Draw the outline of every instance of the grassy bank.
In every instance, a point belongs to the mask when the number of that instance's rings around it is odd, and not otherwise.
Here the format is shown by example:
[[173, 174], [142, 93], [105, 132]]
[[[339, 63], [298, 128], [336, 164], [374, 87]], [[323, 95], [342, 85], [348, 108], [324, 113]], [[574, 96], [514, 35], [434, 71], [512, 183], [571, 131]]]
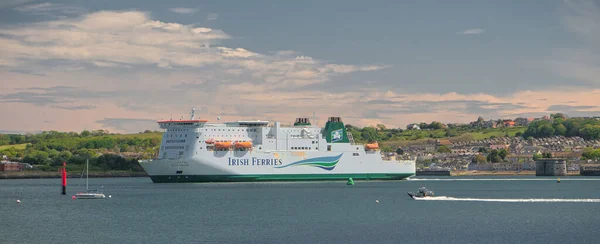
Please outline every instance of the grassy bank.
[[17, 150], [22, 150], [26, 148], [27, 144], [28, 143], [24, 143], [20, 144], [6, 145], [4, 145], [0, 146], [0, 151], [3, 150], [11, 148], [13, 148]]

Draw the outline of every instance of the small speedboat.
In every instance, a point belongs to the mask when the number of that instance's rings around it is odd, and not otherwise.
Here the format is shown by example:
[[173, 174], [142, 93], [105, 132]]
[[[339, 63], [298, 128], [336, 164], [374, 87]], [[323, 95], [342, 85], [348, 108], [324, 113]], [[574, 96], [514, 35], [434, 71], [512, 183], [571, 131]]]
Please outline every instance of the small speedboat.
[[420, 198], [430, 197], [434, 196], [434, 192], [429, 190], [424, 187], [421, 187], [416, 194], [412, 192], [408, 192], [407, 194], [413, 199]]

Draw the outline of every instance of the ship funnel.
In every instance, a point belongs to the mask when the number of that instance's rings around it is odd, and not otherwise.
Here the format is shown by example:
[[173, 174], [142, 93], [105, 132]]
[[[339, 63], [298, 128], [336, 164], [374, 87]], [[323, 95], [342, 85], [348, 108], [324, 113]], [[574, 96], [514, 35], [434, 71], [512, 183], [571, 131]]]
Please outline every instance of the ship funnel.
[[296, 118], [294, 125], [295, 126], [310, 126], [311, 124], [309, 119], [307, 118]]
[[327, 122], [323, 131], [323, 137], [325, 137], [328, 143], [348, 143], [350, 142], [348, 138], [344, 123], [342, 121], [340, 117], [330, 117]]

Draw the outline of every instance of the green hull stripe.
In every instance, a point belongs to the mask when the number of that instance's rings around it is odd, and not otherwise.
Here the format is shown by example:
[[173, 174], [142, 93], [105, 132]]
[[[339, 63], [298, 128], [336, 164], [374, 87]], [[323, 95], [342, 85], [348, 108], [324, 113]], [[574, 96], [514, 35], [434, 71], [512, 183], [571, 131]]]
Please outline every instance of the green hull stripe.
[[380, 173], [382, 174], [283, 174], [261, 175], [160, 175], [150, 176], [150, 177], [154, 183], [166, 183], [189, 182], [249, 182], [272, 181], [319, 181], [346, 180], [349, 178], [353, 178], [353, 180], [401, 180], [414, 175], [410, 173], [390, 174]]

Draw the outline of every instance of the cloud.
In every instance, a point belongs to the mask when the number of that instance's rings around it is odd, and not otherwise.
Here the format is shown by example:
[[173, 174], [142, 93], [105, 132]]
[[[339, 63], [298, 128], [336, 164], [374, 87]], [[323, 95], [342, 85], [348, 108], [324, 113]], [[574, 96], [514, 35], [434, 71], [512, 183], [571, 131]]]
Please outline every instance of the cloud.
[[[156, 120], [161, 119], [187, 117], [188, 110], [192, 105], [203, 109], [196, 114], [213, 122], [218, 115], [225, 121], [248, 119], [275, 120], [290, 124], [298, 117], [311, 117], [316, 112], [321, 126], [328, 116], [341, 116], [345, 122], [360, 126], [366, 126], [381, 123], [389, 127], [401, 126], [414, 122], [469, 122], [480, 116], [487, 118], [513, 118], [517, 116], [544, 115], [560, 110], [594, 114], [595, 109], [587, 107], [597, 105], [600, 90], [587, 86], [582, 90], [554, 88], [554, 84], [535, 85], [535, 90], [525, 90], [520, 86], [500, 95], [491, 93], [511, 86], [500, 81], [510, 69], [503, 69], [501, 65], [490, 68], [451, 63], [441, 65], [427, 64], [427, 70], [412, 77], [394, 76], [387, 81], [385, 75], [395, 75], [392, 71], [396, 69], [418, 69], [419, 63], [403, 67], [386, 64], [364, 64], [331, 62], [293, 50], [279, 50], [257, 51], [242, 45], [233, 45], [225, 41], [236, 38], [223, 30], [205, 26], [161, 21], [142, 11], [100, 11], [67, 18], [26, 24], [4, 25], [0, 32], [0, 76], [4, 80], [0, 92], [0, 111], [10, 114], [15, 119], [0, 121], [0, 127], [7, 130], [76, 130], [106, 128], [114, 132], [137, 132], [156, 128]], [[555, 60], [539, 62], [543, 65], [571, 63], [578, 67], [586, 61], [596, 61], [594, 55], [584, 56], [586, 48], [574, 56], [568, 56], [572, 50], [554, 53]], [[593, 82], [593, 72], [574, 72], [570, 69], [559, 71], [577, 81], [587, 77], [587, 82]], [[493, 83], [493, 91], [483, 92], [479, 88]], [[414, 90], [406, 89], [418, 83], [428, 89]], [[448, 77], [466, 80], [461, 84], [449, 82]], [[39, 121], [28, 118], [32, 114], [42, 117]], [[495, 80], [477, 79], [498, 75]], [[564, 59], [575, 56], [580, 59]]]
[[199, 26], [164, 22], [152, 19], [148, 13], [137, 11], [100, 11], [71, 18], [14, 26], [0, 30], [0, 49], [3, 53], [0, 63], [10, 67], [35, 67], [39, 70], [58, 67], [56, 62], [63, 62], [69, 67], [84, 64], [99, 68], [127, 68], [138, 67], [145, 68], [156, 67], [164, 69], [176, 69], [199, 68], [196, 72], [217, 73], [233, 83], [251, 82], [255, 84], [268, 83], [268, 87], [275, 89], [286, 87], [302, 86], [329, 81], [331, 77], [356, 72], [365, 72], [381, 70], [390, 66], [372, 65], [354, 65], [329, 63], [308, 57], [292, 51], [277, 52], [273, 55], [262, 54], [240, 47], [227, 47], [219, 45], [221, 41], [232, 38], [225, 31]]
[[577, 38], [578, 42], [574, 48], [558, 48], [553, 50], [550, 59], [545, 61], [549, 70], [571, 81], [578, 81], [583, 83], [587, 86], [591, 85], [596, 86], [600, 85], [600, 47], [600, 6], [598, 2], [585, 0], [564, 0], [562, 5], [561, 12], [561, 22], [565, 28]]
[[170, 8], [169, 10], [176, 13], [183, 14], [192, 14], [198, 11], [198, 9], [190, 8], [185, 8], [180, 7], [176, 8]]
[[486, 29], [475, 28], [473, 29], [467, 29], [463, 31], [459, 32], [459, 34], [471, 35], [475, 35], [482, 34], [485, 30]]
[[218, 16], [218, 14], [214, 13], [210, 13], [209, 15], [208, 13], [207, 20], [211, 21], [213, 20], [217, 20]]
[[0, 1], [0, 9], [13, 7], [28, 3], [34, 1], [32, 0], [2, 0], [4, 1]]
[[547, 112], [548, 111], [555, 113], [561, 113], [566, 114], [573, 117], [584, 116], [596, 116], [600, 115], [600, 106], [574, 106], [563, 104], [559, 104], [561, 105], [552, 105], [547, 108]]
[[146, 130], [157, 130], [158, 128], [155, 120], [148, 119], [128, 118], [104, 118], [104, 119], [96, 121], [98, 123], [102, 125], [102, 126], [110, 131], [113, 130], [135, 132], [142, 132]]
[[73, 105], [73, 104], [83, 102], [79, 99], [93, 99], [114, 97], [119, 92], [112, 92], [92, 91], [79, 88], [64, 86], [57, 86], [48, 88], [38, 87], [33, 87], [29, 88], [25, 91], [5, 94], [6, 95], [0, 95], [0, 101], [7, 103], [26, 103], [33, 104], [37, 106], [50, 106], [54, 108], [73, 110], [92, 109], [96, 107], [92, 105], [80, 105], [82, 104]]
[[82, 13], [88, 12], [84, 9], [79, 7], [69, 5], [52, 3], [45, 2], [47, 3], [43, 3], [27, 5], [15, 8], [17, 11], [30, 14], [66, 18], [66, 16], [70, 16], [84, 14]]
[[61, 109], [72, 110], [87, 110], [96, 108], [96, 106], [90, 105], [85, 105], [71, 106], [53, 105], [52, 107]]

